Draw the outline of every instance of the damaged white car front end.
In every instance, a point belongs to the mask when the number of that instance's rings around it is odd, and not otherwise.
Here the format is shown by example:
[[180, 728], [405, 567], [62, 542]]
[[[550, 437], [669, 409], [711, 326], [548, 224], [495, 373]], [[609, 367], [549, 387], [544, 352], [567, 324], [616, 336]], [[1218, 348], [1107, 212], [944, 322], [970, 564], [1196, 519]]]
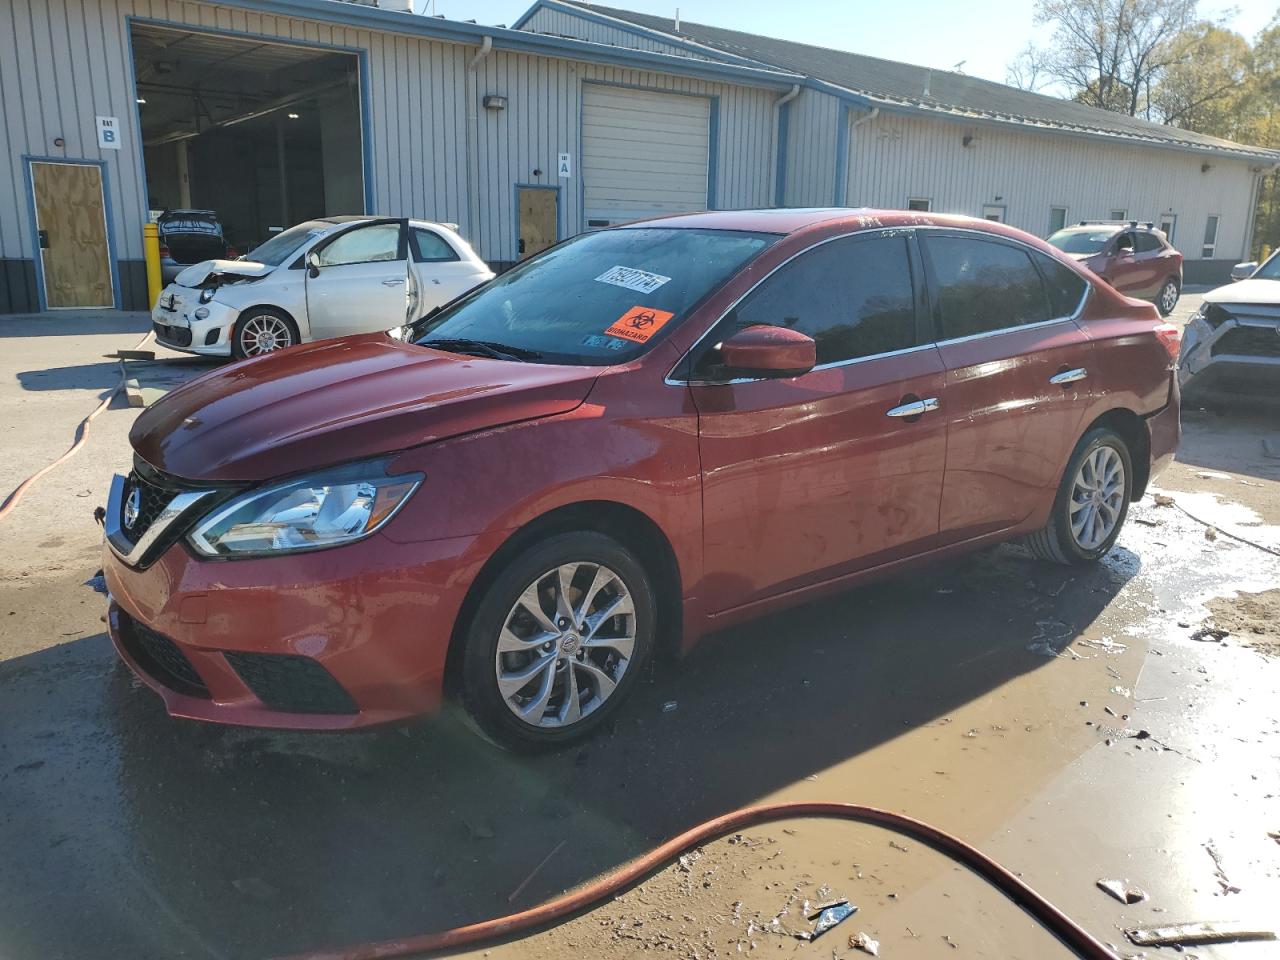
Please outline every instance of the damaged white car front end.
[[[231, 331], [242, 310], [255, 299], [243, 285], [249, 285], [270, 275], [276, 267], [251, 261], [210, 260], [185, 268], [162, 292], [152, 312], [153, 330], [160, 345], [199, 355], [226, 357], [231, 355]], [[273, 300], [279, 299], [280, 291], [272, 290]]]
[[1230, 395], [1280, 397], [1280, 279], [1270, 279], [1259, 275], [1276, 261], [1274, 257], [1249, 279], [1210, 291], [1184, 331], [1178, 367], [1179, 380], [1184, 396]]

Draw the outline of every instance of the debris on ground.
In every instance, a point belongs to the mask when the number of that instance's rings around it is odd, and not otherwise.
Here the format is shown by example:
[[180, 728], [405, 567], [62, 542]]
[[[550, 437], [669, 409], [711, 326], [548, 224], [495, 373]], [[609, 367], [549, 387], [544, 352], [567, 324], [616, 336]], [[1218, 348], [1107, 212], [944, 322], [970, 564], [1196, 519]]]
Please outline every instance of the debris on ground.
[[1146, 901], [1148, 894], [1140, 888], [1130, 885], [1126, 880], [1108, 879], [1099, 879], [1096, 885], [1102, 890], [1121, 902], [1129, 905]]
[[1272, 941], [1278, 939], [1275, 931], [1257, 928], [1241, 923], [1228, 921], [1190, 923], [1159, 927], [1137, 928], [1124, 931], [1130, 941], [1138, 946], [1162, 947], [1167, 946], [1178, 947], [1248, 941]]
[[662, 713], [670, 713], [675, 712], [678, 708], [678, 701], [667, 701], [662, 706]]
[[815, 920], [819, 918], [823, 912], [836, 907], [849, 904], [848, 898], [836, 898], [824, 902], [814, 907], [806, 909], [806, 917], [810, 920]]
[[806, 941], [812, 941], [829, 931], [856, 912], [857, 907], [850, 904], [846, 900], [821, 911], [812, 930], [808, 931], [799, 931], [794, 934], [795, 938]]
[[1212, 842], [1204, 844], [1204, 848], [1213, 861], [1215, 869], [1215, 879], [1220, 886], [1222, 895], [1227, 895], [1241, 892], [1241, 888], [1232, 884], [1226, 874], [1219, 854]]
[[1232, 596], [1212, 599], [1207, 604], [1211, 617], [1207, 624], [1229, 633], [1236, 641], [1265, 656], [1274, 657], [1280, 656], [1280, 587], [1256, 592], [1240, 592]]
[[1161, 525], [1160, 521], [1147, 518], [1134, 516], [1132, 518], [1134, 522], [1145, 526], [1156, 527]]
[[1204, 471], [1196, 474], [1197, 478], [1208, 480], [1229, 480], [1233, 479], [1228, 475], [1220, 472]]
[[84, 586], [88, 586], [96, 592], [105, 595], [108, 593], [103, 572], [100, 569], [95, 575], [88, 580], [84, 582]]
[[1157, 507], [1171, 507], [1175, 505], [1176, 501], [1174, 497], [1159, 493], [1154, 493], [1153, 498], [1154, 502]]
[[1207, 541], [1214, 542], [1217, 540], [1217, 529], [1211, 526], [1206, 526], [1204, 532], [1204, 536]]
[[1195, 641], [1210, 642], [1222, 642], [1229, 635], [1229, 631], [1218, 627], [1206, 625], [1198, 629], [1191, 634], [1191, 639]]
[[879, 952], [879, 941], [874, 939], [864, 932], [860, 932], [856, 935], [850, 937], [848, 942], [850, 948], [862, 951], [873, 956], [878, 956]]

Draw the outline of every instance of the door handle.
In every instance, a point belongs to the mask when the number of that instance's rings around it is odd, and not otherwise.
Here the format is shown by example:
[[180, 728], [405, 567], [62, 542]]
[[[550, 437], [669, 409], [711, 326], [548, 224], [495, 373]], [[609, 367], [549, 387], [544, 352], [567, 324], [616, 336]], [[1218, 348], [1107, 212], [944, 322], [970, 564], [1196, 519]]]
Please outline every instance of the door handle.
[[886, 416], [898, 418], [910, 418], [917, 417], [927, 412], [932, 412], [938, 410], [940, 405], [937, 398], [928, 398], [921, 400], [917, 400], [905, 403], [886, 411]]
[[1049, 383], [1057, 385], [1064, 385], [1083, 380], [1088, 376], [1086, 368], [1075, 368], [1058, 373], [1049, 378]]
[[382, 280], [382, 285], [387, 286], [394, 286], [404, 284], [405, 280], [402, 278], [392, 278]]

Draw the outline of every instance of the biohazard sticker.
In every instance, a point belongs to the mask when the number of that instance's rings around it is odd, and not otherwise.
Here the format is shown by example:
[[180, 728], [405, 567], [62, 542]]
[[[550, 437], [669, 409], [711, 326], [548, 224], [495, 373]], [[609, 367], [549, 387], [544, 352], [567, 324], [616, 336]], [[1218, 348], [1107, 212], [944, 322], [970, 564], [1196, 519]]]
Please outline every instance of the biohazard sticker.
[[594, 279], [597, 281], [610, 284], [645, 294], [651, 293], [670, 281], [671, 278], [651, 273], [635, 268], [616, 265]]
[[605, 334], [637, 343], [645, 343], [673, 317], [674, 313], [636, 305], [629, 310], [604, 331]]

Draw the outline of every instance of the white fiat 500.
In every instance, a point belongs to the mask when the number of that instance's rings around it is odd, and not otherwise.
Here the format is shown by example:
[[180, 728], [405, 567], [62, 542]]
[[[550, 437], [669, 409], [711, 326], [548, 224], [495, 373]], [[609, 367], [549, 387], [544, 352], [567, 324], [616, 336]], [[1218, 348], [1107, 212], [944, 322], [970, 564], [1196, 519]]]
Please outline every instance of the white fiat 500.
[[249, 357], [308, 341], [399, 328], [495, 276], [451, 225], [416, 220], [349, 216], [308, 220], [278, 234], [239, 260], [209, 260], [187, 267], [163, 290], [151, 315], [158, 343], [178, 350], [210, 356]]

